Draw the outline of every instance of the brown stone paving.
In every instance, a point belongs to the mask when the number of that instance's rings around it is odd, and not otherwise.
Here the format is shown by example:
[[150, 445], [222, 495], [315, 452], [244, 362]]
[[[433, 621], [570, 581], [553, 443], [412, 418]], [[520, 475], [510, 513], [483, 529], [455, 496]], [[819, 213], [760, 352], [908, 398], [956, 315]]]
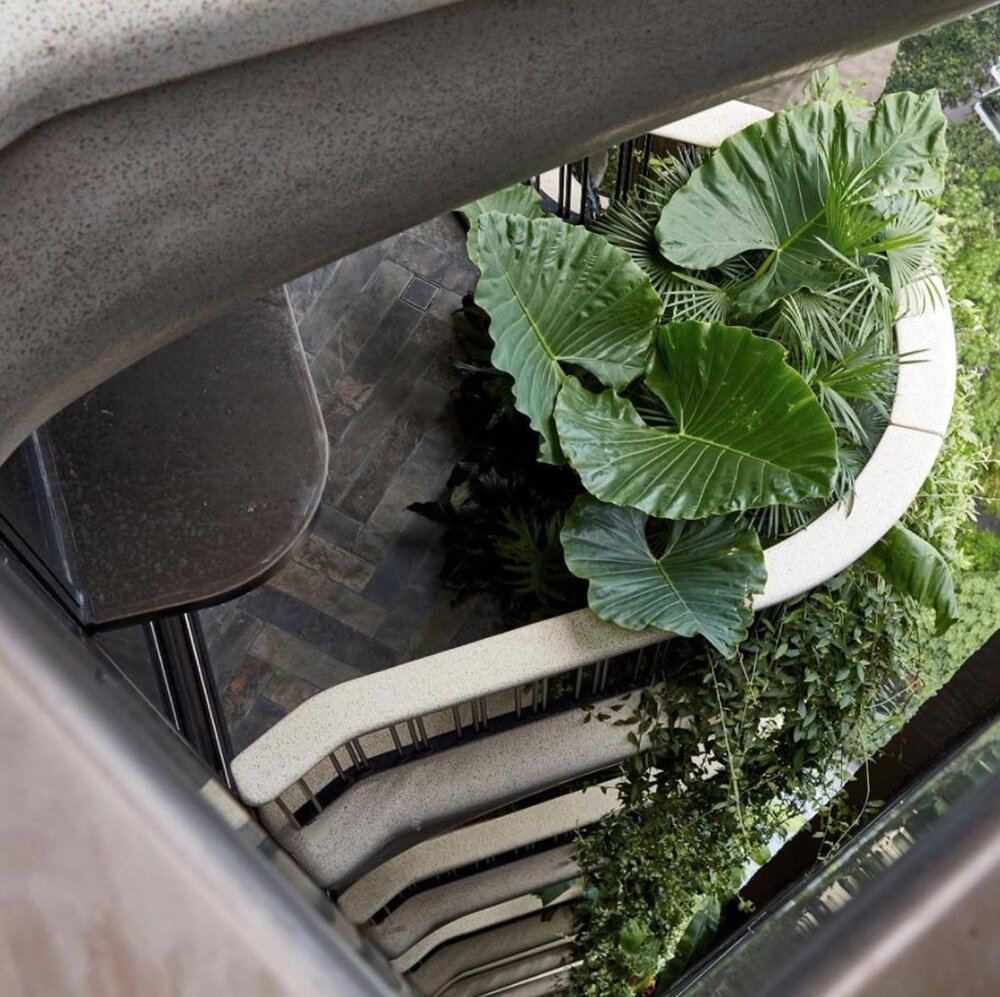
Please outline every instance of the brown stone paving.
[[456, 606], [438, 578], [442, 559], [440, 528], [405, 510], [408, 503], [436, 498], [464, 447], [450, 404], [458, 352], [454, 315], [464, 293], [474, 287], [476, 273], [465, 253], [465, 234], [455, 217], [447, 214], [298, 279], [288, 285], [289, 296], [310, 363], [330, 441], [330, 471], [321, 510], [302, 552], [266, 585], [231, 602], [201, 614], [236, 751], [241, 750], [278, 719], [320, 689], [497, 631], [496, 614], [487, 601], [473, 598]]

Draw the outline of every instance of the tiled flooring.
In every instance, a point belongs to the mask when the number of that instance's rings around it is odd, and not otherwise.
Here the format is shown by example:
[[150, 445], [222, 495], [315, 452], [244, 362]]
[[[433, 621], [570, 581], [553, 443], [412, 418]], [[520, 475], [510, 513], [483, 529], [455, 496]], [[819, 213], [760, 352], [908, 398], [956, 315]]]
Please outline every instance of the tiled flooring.
[[464, 445], [453, 417], [449, 393], [456, 383], [457, 340], [454, 325], [462, 294], [474, 287], [475, 273], [465, 253], [463, 228], [448, 214], [292, 282], [287, 289], [310, 363], [331, 442], [330, 472], [321, 512], [303, 552], [263, 587], [201, 615], [237, 751], [319, 689], [494, 632], [499, 627], [491, 606], [483, 600], [468, 600], [455, 607], [438, 579], [442, 556], [439, 527], [405, 510], [409, 503], [437, 498]]

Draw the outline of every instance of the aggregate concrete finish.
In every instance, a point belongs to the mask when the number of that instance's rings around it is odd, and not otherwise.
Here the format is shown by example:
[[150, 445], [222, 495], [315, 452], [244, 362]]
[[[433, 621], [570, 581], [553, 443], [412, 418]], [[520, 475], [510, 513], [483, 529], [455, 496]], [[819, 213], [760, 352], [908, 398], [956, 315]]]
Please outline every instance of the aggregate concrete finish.
[[[479, 195], [766, 83], [915, 31], [976, 6], [969, 0], [843, 0], [832, 17], [807, 0], [759, 3], [750, 17], [730, 0], [624, 0], [567, 5], [563, 0], [466, 0], [398, 18], [403, 6], [379, 8], [388, 21], [79, 108], [37, 125], [0, 154], [4, 241], [0, 248], [0, 328], [10, 331], [0, 372], [1, 460], [37, 426], [78, 396], [159, 346], [279, 283]], [[103, 57], [102, 64], [123, 60], [133, 43], [127, 30]], [[244, 0], [224, 10], [256, 10]], [[342, 3], [338, 9], [356, 11], [363, 5]]]
[[653, 134], [679, 142], [710, 148], [718, 147], [727, 138], [748, 126], [771, 117], [772, 111], [741, 101], [729, 101], [709, 109], [653, 129]]
[[442, 946], [410, 975], [411, 982], [423, 995], [440, 995], [449, 987], [491, 968], [518, 961], [527, 953], [534, 953], [560, 946], [574, 934], [574, 923], [571, 904], [551, 908], [544, 914], [536, 914]]
[[425, 841], [377, 867], [338, 896], [338, 905], [346, 917], [356, 924], [363, 924], [409, 886], [429, 880], [443, 873], [469, 865], [596, 822], [618, 807], [617, 782], [613, 780], [556, 797], [502, 816], [476, 822]]
[[367, 933], [385, 954], [392, 958], [407, 956], [428, 936], [476, 911], [532, 893], [579, 875], [580, 868], [574, 857], [576, 846], [573, 842], [530, 854], [517, 860], [488, 868], [461, 878], [421, 892], [405, 901], [378, 924], [371, 927]]
[[326, 689], [304, 702], [235, 757], [231, 767], [243, 800], [254, 807], [270, 801], [348, 740], [406, 719], [534, 681], [574, 667], [663, 641], [667, 635], [662, 631], [630, 632], [600, 619], [588, 610], [580, 610], [415, 660]]
[[133, 0], [65, 0], [30, 4], [20, 0], [0, 0], [0, 105], [5, 109], [0, 124], [0, 148], [46, 119], [81, 106], [303, 44], [450, 3], [456, 0], [367, 0], [363, 3], [255, 0], [206, 4], [200, 0], [172, 0], [168, 3], [138, 3]]
[[571, 969], [579, 963], [574, 963], [566, 969], [546, 974], [516, 986], [508, 988], [503, 991], [504, 997], [550, 997], [554, 994], [566, 992], [571, 987]]
[[[614, 765], [635, 753], [635, 746], [628, 740], [628, 729], [604, 723], [586, 723], [583, 710], [573, 709], [438, 751], [366, 777], [336, 799], [302, 829], [294, 829], [274, 806], [263, 810], [260, 817], [279, 842], [314, 879], [323, 886], [341, 890], [371, 868], [436, 833], [440, 833], [517, 800]], [[624, 698], [616, 696], [595, 704], [595, 708], [631, 701], [639, 694]]]
[[527, 954], [522, 958], [491, 969], [483, 973], [457, 983], [448, 989], [443, 997], [480, 997], [551, 972], [559, 969], [574, 961], [575, 952], [571, 944], [550, 947], [542, 951]]
[[[391, 965], [400, 973], [405, 973], [439, 947], [454, 938], [480, 931], [498, 924], [502, 924], [542, 909], [543, 903], [537, 894], [525, 894], [466, 915], [431, 932], [405, 954], [391, 961]], [[575, 900], [583, 891], [582, 883], [576, 882], [560, 895], [564, 902]]]

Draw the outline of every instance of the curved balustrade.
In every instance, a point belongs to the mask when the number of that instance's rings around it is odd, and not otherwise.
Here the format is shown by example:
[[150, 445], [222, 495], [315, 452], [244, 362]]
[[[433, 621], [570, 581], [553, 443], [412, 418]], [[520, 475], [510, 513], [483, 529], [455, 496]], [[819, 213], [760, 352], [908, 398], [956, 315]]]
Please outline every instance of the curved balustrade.
[[470, 866], [493, 856], [513, 851], [543, 840], [561, 835], [595, 822], [618, 806], [617, 781], [611, 780], [601, 784], [558, 796], [495, 818], [480, 821], [430, 839], [380, 865], [339, 895], [338, 904], [342, 912], [355, 924], [363, 924], [408, 888], [454, 870]]
[[571, 842], [532, 853], [522, 858], [496, 865], [418, 894], [405, 902], [386, 918], [368, 931], [368, 935], [388, 957], [397, 959], [409, 958], [411, 953], [418, 950], [428, 936], [439, 937], [441, 930], [464, 919], [482, 909], [534, 894], [547, 887], [578, 876], [580, 869], [574, 858], [575, 844]]
[[[452, 939], [475, 933], [541, 910], [543, 906], [541, 899], [536, 894], [528, 893], [492, 906], [482, 908], [438, 928], [427, 935], [407, 952], [390, 961], [394, 968], [401, 973], [407, 973], [439, 947]], [[581, 883], [575, 881], [560, 897], [560, 901], [567, 902], [577, 899], [582, 891]]]
[[574, 927], [571, 905], [565, 904], [526, 917], [447, 944], [438, 949], [410, 974], [411, 985], [429, 997], [439, 997], [463, 981], [532, 955], [563, 947], [572, 935]]
[[[0, 459], [63, 406], [154, 349], [285, 280], [478, 196], [796, 71], [805, 63], [827, 62], [976, 7], [975, 0], [914, 0], [904, 5], [842, 0], [836, 17], [815, 18], [811, 0], [761, 4], [750, 18], [731, 0], [705, 0], [694, 12], [638, 0], [621, 0], [578, 17], [562, 0], [376, 0], [338, 3], [299, 0], [279, 13], [254, 0], [233, 0], [211, 7], [184, 0], [142, 11], [127, 0], [56, 4], [41, 15], [14, 0], [5, 0], [0, 60], [8, 127], [0, 155], [0, 199], [6, 208], [0, 253], [0, 325], [9, 338], [0, 377]], [[503, 72], [484, 71], [482, 38], [490, 38], [490, 64]], [[53, 39], [63, 19], [73, 28]]]
[[[269, 806], [260, 811], [263, 822], [295, 859], [320, 884], [340, 889], [377, 864], [434, 834], [490, 812], [508, 803], [618, 764], [635, 751], [627, 728], [605, 723], [586, 723], [583, 711], [576, 709], [551, 715], [456, 747], [416, 757], [406, 764], [375, 773], [338, 798], [305, 827], [295, 829], [277, 807]], [[596, 709], [609, 709], [622, 701], [618, 696], [595, 704]]]
[[482, 997], [489, 994], [501, 993], [510, 987], [563, 969], [575, 960], [572, 945], [562, 944], [538, 952], [525, 954], [522, 958], [491, 969], [459, 982], [445, 991], [443, 997]]

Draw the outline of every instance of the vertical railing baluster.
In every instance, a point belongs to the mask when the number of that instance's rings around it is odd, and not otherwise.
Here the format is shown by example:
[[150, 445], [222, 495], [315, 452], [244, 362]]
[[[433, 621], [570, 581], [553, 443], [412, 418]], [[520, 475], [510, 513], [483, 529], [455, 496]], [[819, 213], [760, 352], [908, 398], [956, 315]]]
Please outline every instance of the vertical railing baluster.
[[395, 727], [395, 724], [390, 724], [388, 729], [389, 729], [397, 753], [400, 758], [404, 758], [404, 749]]
[[357, 739], [351, 739], [346, 743], [346, 747], [354, 765], [359, 771], [367, 769], [370, 767], [367, 757]]
[[463, 727], [460, 710], [458, 706], [452, 706], [452, 713], [456, 736], [460, 739], [463, 737]]
[[542, 682], [542, 710], [547, 709], [548, 699], [549, 678], [545, 677]]
[[478, 701], [480, 708], [482, 726], [484, 730], [488, 729], [488, 715], [486, 701], [485, 697], [479, 697]]
[[579, 666], [576, 670], [575, 700], [579, 700], [581, 696], [584, 670], [584, 666]]
[[419, 737], [412, 717], [406, 721], [408, 731], [411, 741], [411, 743], [415, 751], [420, 751], [420, 742]]
[[302, 826], [290, 808], [279, 795], [275, 800], [275, 801], [279, 808], [293, 827], [300, 830]]
[[322, 810], [318, 800], [304, 778], [300, 778], [296, 783], [313, 806], [317, 814]]
[[340, 779], [345, 782], [349, 782], [352, 780], [345, 772], [336, 756], [336, 749], [328, 755]]
[[589, 157], [585, 157], [581, 162], [581, 182], [580, 215], [581, 223], [586, 225], [588, 221], [588, 193], [590, 170]]
[[429, 749], [429, 740], [423, 718], [421, 715], [416, 718], [416, 724], [422, 740], [422, 745], [424, 749]]
[[522, 688], [519, 684], [514, 690], [515, 698], [515, 713], [516, 719], [520, 720], [522, 715]]
[[648, 177], [649, 165], [651, 156], [653, 135], [650, 133], [644, 137], [642, 167], [641, 172], [641, 179]]

